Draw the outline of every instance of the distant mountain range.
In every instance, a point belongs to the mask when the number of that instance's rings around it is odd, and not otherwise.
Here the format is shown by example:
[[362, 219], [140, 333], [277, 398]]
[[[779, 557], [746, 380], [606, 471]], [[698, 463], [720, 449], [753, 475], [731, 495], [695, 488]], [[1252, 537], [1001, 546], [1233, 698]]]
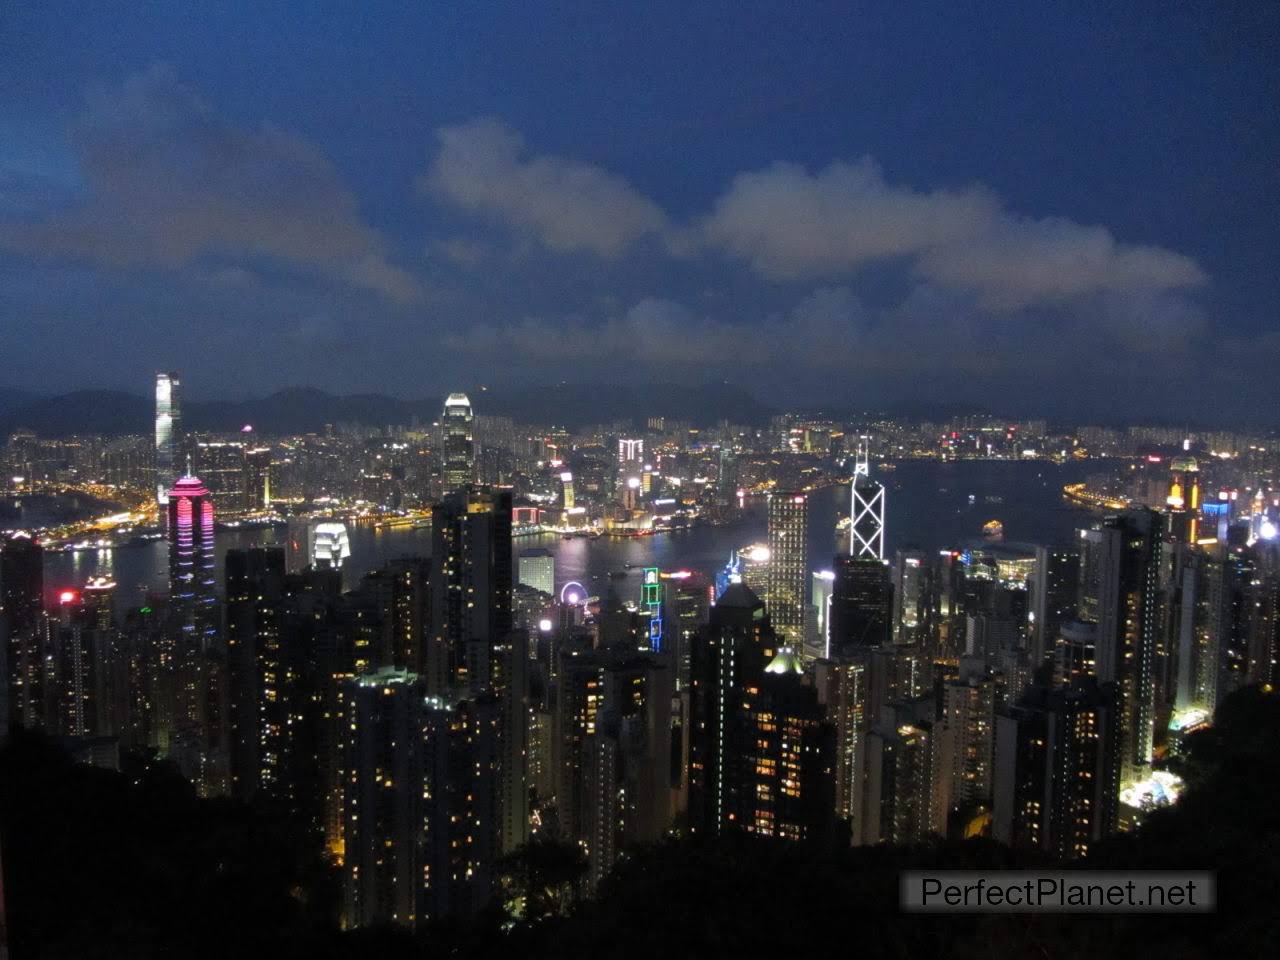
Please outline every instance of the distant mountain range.
[[[520, 422], [578, 427], [585, 424], [629, 420], [642, 424], [652, 416], [709, 424], [723, 420], [753, 425], [765, 421], [771, 413], [743, 388], [725, 384], [703, 386], [665, 385], [611, 385], [559, 384], [531, 389], [489, 390], [469, 394], [477, 414], [511, 417]], [[379, 394], [336, 395], [314, 388], [289, 388], [262, 398], [243, 401], [185, 402], [182, 410], [187, 429], [199, 432], [233, 432], [250, 423], [259, 434], [292, 435], [322, 431], [326, 424], [356, 423], [375, 427], [433, 422], [440, 413], [444, 395], [427, 400], [410, 401]], [[77, 434], [120, 435], [149, 433], [153, 427], [154, 404], [150, 397], [120, 391], [81, 390], [46, 398], [0, 389], [0, 440], [22, 427], [44, 437], [63, 437]]]

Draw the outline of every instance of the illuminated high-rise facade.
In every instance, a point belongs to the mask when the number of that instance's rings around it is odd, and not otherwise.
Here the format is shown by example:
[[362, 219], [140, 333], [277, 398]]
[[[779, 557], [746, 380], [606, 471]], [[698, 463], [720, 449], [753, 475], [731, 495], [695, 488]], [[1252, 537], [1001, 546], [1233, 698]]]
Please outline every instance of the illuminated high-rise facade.
[[214, 536], [214, 507], [209, 491], [197, 477], [185, 476], [175, 482], [169, 490], [170, 558], [170, 607], [174, 612], [184, 639], [203, 649], [215, 633], [218, 620], [216, 589]]
[[183, 476], [168, 491], [170, 581], [169, 640], [172, 662], [163, 669], [169, 685], [163, 710], [164, 737], [168, 743], [168, 755], [202, 795], [219, 795], [228, 789], [224, 707], [225, 663], [219, 645], [220, 612], [216, 590], [213, 502], [205, 485], [197, 477]]
[[1196, 460], [1190, 457], [1177, 457], [1170, 462], [1170, 473], [1169, 490], [1165, 504], [1170, 520], [1170, 533], [1178, 542], [1194, 544], [1200, 537], [1201, 492], [1199, 470]]
[[620, 469], [639, 471], [644, 461], [644, 440], [637, 438], [620, 438], [618, 442], [618, 459]]
[[180, 462], [182, 427], [180, 396], [180, 382], [176, 374], [169, 372], [156, 373], [155, 399], [155, 475], [157, 503], [162, 509], [169, 503], [169, 490], [184, 465]]
[[459, 490], [474, 481], [475, 456], [473, 430], [474, 415], [468, 395], [461, 393], [452, 393], [446, 398], [442, 418], [442, 479], [443, 491], [447, 494]]
[[350, 555], [350, 549], [348, 532], [345, 523], [333, 521], [325, 521], [315, 525], [311, 538], [311, 564], [318, 568], [340, 569], [345, 561]]
[[1085, 677], [1073, 680], [1070, 685], [1053, 688], [1034, 687], [1018, 705], [1004, 709], [996, 718], [993, 776], [993, 837], [1008, 846], [1044, 850], [1066, 860], [1087, 856], [1090, 846], [1116, 830], [1119, 789], [1119, 710], [1114, 686]]
[[46, 631], [43, 606], [43, 550], [35, 540], [22, 535], [0, 542], [0, 641], [5, 648], [0, 659], [7, 669], [1, 678], [7, 687], [8, 719], [12, 725], [33, 728], [41, 722], [43, 715], [45, 666], [44, 653]]
[[859, 445], [853, 480], [851, 486], [850, 539], [850, 554], [856, 558], [884, 559], [885, 495], [885, 487], [870, 477], [867, 447], [864, 443]]
[[807, 546], [808, 495], [802, 492], [776, 491], [769, 496], [767, 522], [769, 562], [765, 600], [772, 625], [784, 642], [798, 650], [804, 642], [808, 587]]
[[555, 595], [555, 556], [546, 548], [536, 548], [523, 551], [520, 555], [518, 565], [518, 581], [521, 585], [530, 587], [548, 595]]
[[348, 684], [350, 707], [343, 765], [348, 772], [344, 800], [345, 875], [343, 920], [346, 926], [361, 927], [379, 923], [413, 927], [417, 919], [422, 873], [423, 841], [424, 753], [423, 748], [424, 712], [430, 709], [415, 674], [386, 667], [376, 673], [366, 674]]
[[760, 600], [740, 582], [729, 587], [711, 610], [709, 624], [696, 636], [692, 653], [690, 699], [689, 830], [695, 837], [734, 834], [794, 841], [833, 842], [836, 823], [836, 733], [814, 688], [802, 682], [794, 655], [780, 641]]
[[451, 495], [433, 509], [431, 596], [431, 625], [425, 662], [428, 693], [441, 696], [459, 696], [489, 688], [491, 668], [496, 646], [505, 643], [513, 624], [512, 603], [514, 572], [510, 492], [484, 492], [475, 489]]
[[1123, 781], [1129, 783], [1149, 776], [1153, 754], [1156, 707], [1163, 695], [1160, 665], [1167, 651], [1162, 650], [1167, 599], [1162, 583], [1162, 544], [1167, 534], [1167, 517], [1146, 509], [1131, 509], [1120, 515], [1108, 517], [1092, 530], [1082, 532], [1080, 620], [1097, 624], [1096, 668], [1099, 681], [1116, 684], [1120, 769]]

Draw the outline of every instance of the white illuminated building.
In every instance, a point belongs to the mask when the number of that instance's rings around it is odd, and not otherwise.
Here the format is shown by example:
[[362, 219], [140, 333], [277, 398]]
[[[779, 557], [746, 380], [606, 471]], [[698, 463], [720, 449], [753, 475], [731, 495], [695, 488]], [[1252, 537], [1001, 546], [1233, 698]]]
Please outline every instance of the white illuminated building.
[[311, 545], [311, 562], [315, 567], [340, 569], [343, 563], [351, 555], [347, 529], [344, 523], [333, 521], [324, 521], [316, 524], [312, 532]]
[[856, 558], [884, 559], [885, 487], [871, 478], [869, 472], [869, 458], [866, 438], [862, 438], [858, 446], [853, 480], [851, 486], [850, 539], [850, 554]]
[[155, 462], [156, 502], [163, 510], [168, 504], [170, 488], [176, 479], [181, 466], [178, 460], [181, 426], [180, 381], [175, 373], [161, 372], [156, 374], [155, 399]]

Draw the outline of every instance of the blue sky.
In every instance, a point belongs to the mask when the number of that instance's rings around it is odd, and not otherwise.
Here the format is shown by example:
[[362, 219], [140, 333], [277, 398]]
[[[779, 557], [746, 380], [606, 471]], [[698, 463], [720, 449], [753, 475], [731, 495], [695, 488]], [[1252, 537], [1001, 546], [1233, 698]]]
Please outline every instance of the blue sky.
[[1082, 418], [1128, 408], [1142, 415], [1209, 406], [1223, 416], [1272, 421], [1280, 282], [1279, 8], [1273, 3], [528, 4], [314, 3], [84, 5], [49, 2], [0, 8], [0, 386], [42, 390], [81, 386], [140, 387], [157, 366], [180, 368], [198, 395], [239, 397], [294, 383], [418, 396], [489, 382], [733, 379], [786, 402], [885, 404], [939, 400]]

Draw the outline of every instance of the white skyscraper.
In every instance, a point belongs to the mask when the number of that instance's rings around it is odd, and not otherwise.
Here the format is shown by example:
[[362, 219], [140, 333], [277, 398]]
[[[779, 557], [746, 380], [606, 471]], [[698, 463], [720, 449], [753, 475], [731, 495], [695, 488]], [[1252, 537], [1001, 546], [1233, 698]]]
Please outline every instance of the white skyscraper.
[[446, 494], [462, 489], [473, 482], [475, 458], [473, 434], [473, 411], [468, 396], [463, 393], [452, 393], [446, 398], [442, 418], [442, 479], [443, 489]]
[[885, 493], [885, 487], [871, 478], [869, 474], [869, 458], [866, 438], [861, 438], [858, 447], [852, 484], [850, 536], [850, 554], [856, 558], [884, 559]]
[[180, 462], [181, 424], [180, 381], [175, 373], [159, 372], [156, 376], [155, 399], [155, 475], [157, 503], [162, 509], [168, 504], [169, 490], [185, 466]]

